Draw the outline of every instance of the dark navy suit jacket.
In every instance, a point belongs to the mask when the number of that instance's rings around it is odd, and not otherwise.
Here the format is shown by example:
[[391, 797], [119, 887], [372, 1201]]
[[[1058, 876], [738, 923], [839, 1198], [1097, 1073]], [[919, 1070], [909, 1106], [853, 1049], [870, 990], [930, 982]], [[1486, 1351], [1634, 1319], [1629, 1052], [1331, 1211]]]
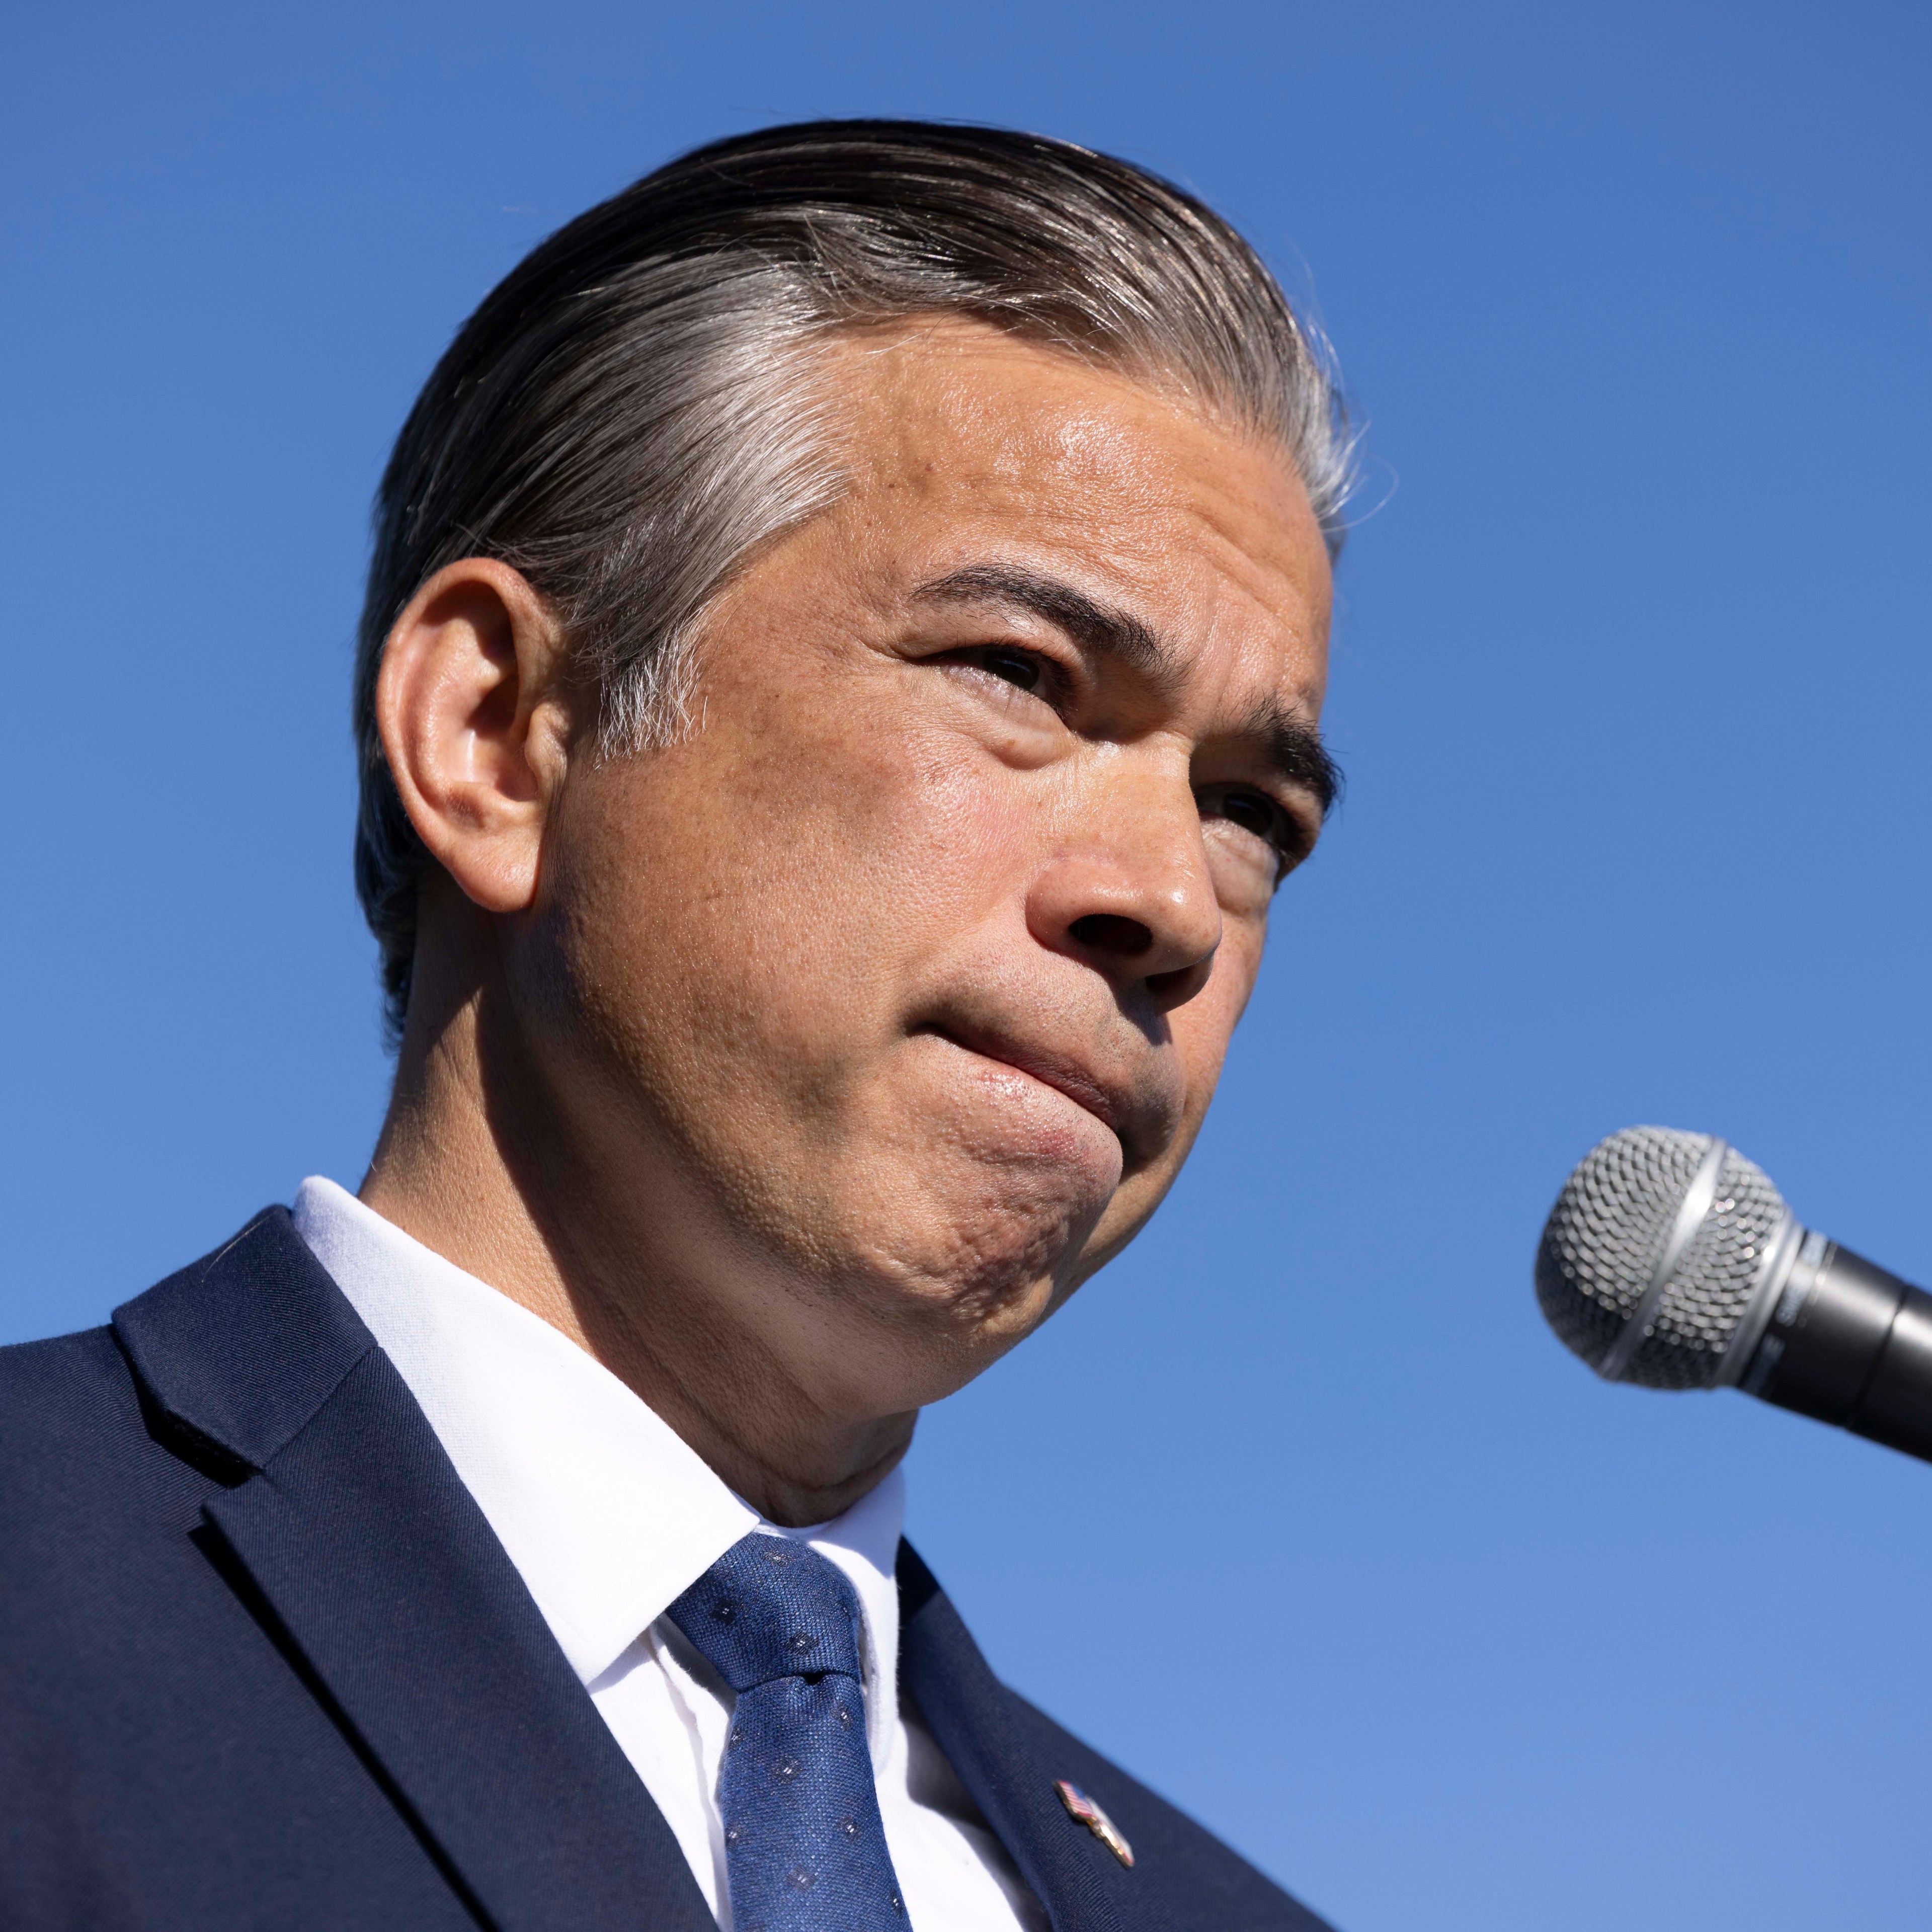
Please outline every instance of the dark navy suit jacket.
[[[238, 1931], [422, 1932], [485, 1926], [506, 1932], [716, 1932], [683, 1856], [398, 1373], [280, 1209], [272, 1209], [217, 1252], [118, 1310], [110, 1327], [0, 1352], [0, 1924], [9, 1932]], [[908, 1546], [902, 1550], [902, 1684], [1060, 1932], [1321, 1932], [1320, 1922], [1228, 1850], [998, 1683], [931, 1574]], [[1130, 1870], [1063, 1808], [1053, 1784], [1064, 1778], [1096, 1797], [1133, 1845]]]

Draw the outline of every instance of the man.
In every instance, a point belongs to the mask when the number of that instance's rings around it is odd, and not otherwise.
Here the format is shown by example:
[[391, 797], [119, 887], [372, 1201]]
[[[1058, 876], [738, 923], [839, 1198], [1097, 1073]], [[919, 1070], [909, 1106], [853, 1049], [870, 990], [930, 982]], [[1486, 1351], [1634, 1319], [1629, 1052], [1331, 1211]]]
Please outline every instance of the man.
[[[899, 1466], [917, 1415], [1025, 1336], [1144, 1223], [1188, 1151], [1258, 966], [1271, 895], [1316, 841], [1335, 782], [1316, 733], [1344, 449], [1331, 384], [1266, 271], [1217, 217], [1125, 164], [1035, 138], [907, 123], [781, 128], [689, 155], [567, 226], [520, 266], [458, 335], [404, 428], [383, 484], [354, 706], [363, 777], [356, 880], [382, 953], [399, 1059], [392, 1103], [358, 1198], [320, 1179], [92, 1332], [5, 1354], [2, 1922], [12, 1928], [1311, 1928], [1316, 1921], [1231, 1852], [997, 1683], [919, 1557], [900, 1543]], [[1178, 1609], [1149, 1676], [1239, 1688], [1240, 1647]]]

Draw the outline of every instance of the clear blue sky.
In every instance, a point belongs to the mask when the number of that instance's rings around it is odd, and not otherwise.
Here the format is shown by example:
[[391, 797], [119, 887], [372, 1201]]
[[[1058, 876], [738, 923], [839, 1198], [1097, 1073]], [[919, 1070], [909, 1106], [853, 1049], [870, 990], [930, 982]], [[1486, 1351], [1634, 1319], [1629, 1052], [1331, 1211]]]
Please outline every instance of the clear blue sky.
[[1925, 1925], [1932, 1471], [1736, 1396], [1658, 1396], [1600, 1387], [1543, 1331], [1528, 1284], [1539, 1223], [1569, 1163], [1602, 1133], [1637, 1119], [1721, 1131], [1767, 1166], [1803, 1214], [1904, 1273], [1929, 1277], [1927, 973], [1932, 16], [1904, 4], [1474, 6], [992, 4], [226, 7], [39, 8], [14, 18], [0, 130], [0, 576], [10, 646], [2, 1338], [88, 1324], [316, 1171], [358, 1179], [385, 1094], [372, 958], [350, 892], [346, 674], [371, 487], [411, 394], [467, 308], [548, 228], [687, 145], [765, 122], [835, 112], [924, 114], [1018, 123], [1111, 148], [1178, 176], [1240, 221], [1326, 322], [1371, 432], [1370, 508], [1345, 559], [1331, 730], [1352, 782], [1329, 842], [1280, 903], [1273, 959], [1195, 1162], [1148, 1234], [1031, 1345], [926, 1421], [912, 1465], [914, 1534], [1011, 1681], [1224, 1832], [1350, 1932], [1708, 1932]]

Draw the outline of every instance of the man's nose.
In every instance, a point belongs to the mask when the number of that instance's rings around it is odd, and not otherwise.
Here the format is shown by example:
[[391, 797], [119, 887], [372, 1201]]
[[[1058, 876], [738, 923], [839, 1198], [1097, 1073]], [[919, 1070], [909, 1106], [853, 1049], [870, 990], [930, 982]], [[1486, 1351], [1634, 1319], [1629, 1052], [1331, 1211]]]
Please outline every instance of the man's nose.
[[1039, 877], [1029, 897], [1028, 920], [1039, 942], [1090, 964], [1130, 996], [1140, 988], [1159, 1012], [1168, 1012], [1192, 998], [1207, 985], [1222, 923], [1192, 787], [1145, 782], [1108, 786], [1105, 801], [1095, 800], [1096, 820], [1073, 831]]

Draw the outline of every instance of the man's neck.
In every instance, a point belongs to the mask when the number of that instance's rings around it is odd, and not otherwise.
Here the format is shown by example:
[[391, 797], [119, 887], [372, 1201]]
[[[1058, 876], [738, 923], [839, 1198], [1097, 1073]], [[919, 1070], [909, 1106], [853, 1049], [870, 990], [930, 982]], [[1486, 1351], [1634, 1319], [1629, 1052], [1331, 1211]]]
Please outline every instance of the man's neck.
[[[609, 1369], [688, 1443], [730, 1486], [773, 1522], [802, 1526], [840, 1516], [897, 1466], [910, 1442], [917, 1412], [858, 1420], [825, 1416], [767, 1338], [746, 1328], [665, 1253], [664, 1193], [644, 1186], [599, 1189], [595, 1160], [565, 1156], [540, 1100], [484, 1060], [478, 997], [472, 994], [434, 1028], [413, 1026], [404, 1040], [390, 1107], [359, 1198], [412, 1238], [541, 1317]], [[523, 1123], [515, 1144], [493, 1120], [492, 1088], [515, 1096], [494, 1113]], [[558, 1211], [549, 1173], [568, 1176], [568, 1212]], [[549, 1160], [532, 1152], [548, 1142]]]

